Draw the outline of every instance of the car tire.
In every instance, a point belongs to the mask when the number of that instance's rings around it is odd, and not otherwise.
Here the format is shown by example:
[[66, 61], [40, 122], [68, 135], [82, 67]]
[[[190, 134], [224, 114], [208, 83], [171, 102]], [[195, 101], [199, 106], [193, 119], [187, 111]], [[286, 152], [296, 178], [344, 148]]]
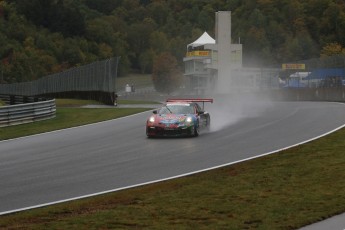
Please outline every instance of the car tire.
[[152, 138], [153, 136], [151, 134], [150, 136], [148, 130], [146, 130], [147, 139], [148, 138]]
[[207, 119], [207, 127], [206, 129], [209, 133], [210, 129], [210, 123], [211, 121], [209, 116]]
[[195, 125], [194, 128], [194, 135], [192, 136], [196, 137], [199, 136], [199, 126]]

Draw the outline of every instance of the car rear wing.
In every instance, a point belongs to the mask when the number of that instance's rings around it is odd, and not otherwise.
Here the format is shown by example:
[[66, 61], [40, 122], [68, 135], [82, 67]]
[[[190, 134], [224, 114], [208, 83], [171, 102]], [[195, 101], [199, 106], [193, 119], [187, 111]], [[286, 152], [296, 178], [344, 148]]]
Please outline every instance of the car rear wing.
[[204, 103], [202, 104], [203, 105], [202, 107], [204, 110], [204, 104], [206, 102], [208, 102], [213, 103], [213, 99], [209, 99], [197, 98], [189, 98], [191, 99], [185, 98], [181, 99], [181, 98], [179, 99], [167, 99], [166, 102], [200, 102]]

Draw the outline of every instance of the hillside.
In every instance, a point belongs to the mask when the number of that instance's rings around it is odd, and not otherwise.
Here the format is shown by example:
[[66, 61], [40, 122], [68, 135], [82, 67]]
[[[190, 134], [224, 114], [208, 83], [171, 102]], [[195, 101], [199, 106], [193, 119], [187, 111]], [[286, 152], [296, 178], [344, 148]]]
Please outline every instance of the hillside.
[[214, 17], [216, 11], [232, 11], [232, 39], [243, 44], [243, 57], [244, 65], [274, 66], [284, 62], [306, 59], [343, 52], [345, 45], [345, 1], [329, 0], [249, 0], [245, 1], [235, 0], [99, 0], [0, 0], [0, 66], [1, 72], [0, 83], [9, 83], [34, 80], [49, 74], [114, 56], [121, 56], [119, 73], [122, 77], [131, 70], [142, 73], [151, 73], [153, 58], [163, 52], [169, 52], [179, 60], [181, 67], [187, 44], [193, 41], [205, 31], [214, 37]]

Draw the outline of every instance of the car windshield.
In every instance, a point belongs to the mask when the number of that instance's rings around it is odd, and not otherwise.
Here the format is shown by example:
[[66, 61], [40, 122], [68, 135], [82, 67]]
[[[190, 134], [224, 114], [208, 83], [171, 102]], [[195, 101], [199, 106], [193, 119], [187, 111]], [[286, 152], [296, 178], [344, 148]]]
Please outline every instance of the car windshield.
[[165, 105], [167, 106], [163, 107], [159, 110], [159, 114], [170, 114], [168, 113], [177, 114], [193, 114], [194, 112], [194, 110], [192, 106], [188, 105]]

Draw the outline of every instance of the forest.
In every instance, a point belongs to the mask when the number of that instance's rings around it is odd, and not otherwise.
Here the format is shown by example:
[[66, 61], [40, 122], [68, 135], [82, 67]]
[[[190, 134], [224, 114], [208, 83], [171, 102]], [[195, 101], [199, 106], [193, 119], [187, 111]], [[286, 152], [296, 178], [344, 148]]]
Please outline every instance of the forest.
[[344, 0], [96, 0], [0, 0], [0, 83], [11, 83], [35, 80], [47, 75], [115, 56], [120, 56], [119, 76], [124, 76], [130, 72], [152, 73], [153, 59], [163, 53], [168, 53], [176, 58], [182, 70], [187, 45], [195, 40], [206, 30], [214, 38], [215, 30], [215, 11], [232, 11], [232, 43], [243, 43], [243, 66], [277, 67], [283, 63], [345, 53], [345, 4]]

